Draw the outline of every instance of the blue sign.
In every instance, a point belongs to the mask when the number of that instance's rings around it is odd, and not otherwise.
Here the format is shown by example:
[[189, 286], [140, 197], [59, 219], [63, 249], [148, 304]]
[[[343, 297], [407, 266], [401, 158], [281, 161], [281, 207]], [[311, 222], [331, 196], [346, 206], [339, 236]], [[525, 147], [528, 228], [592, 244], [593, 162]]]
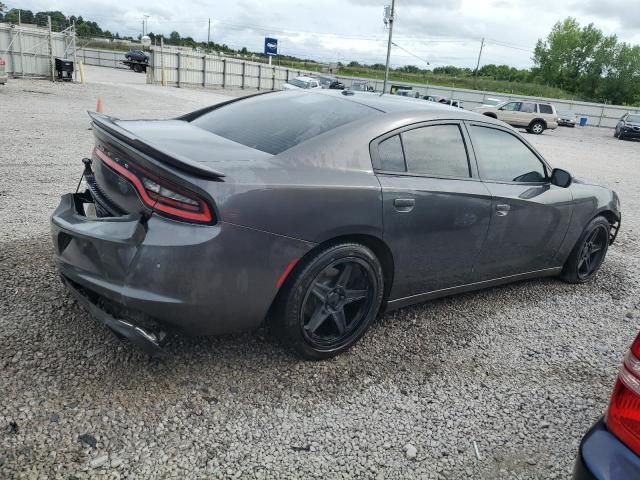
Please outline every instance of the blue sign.
[[277, 49], [278, 43], [277, 39], [273, 38], [265, 37], [264, 50], [264, 54], [268, 56], [276, 56], [277, 54]]

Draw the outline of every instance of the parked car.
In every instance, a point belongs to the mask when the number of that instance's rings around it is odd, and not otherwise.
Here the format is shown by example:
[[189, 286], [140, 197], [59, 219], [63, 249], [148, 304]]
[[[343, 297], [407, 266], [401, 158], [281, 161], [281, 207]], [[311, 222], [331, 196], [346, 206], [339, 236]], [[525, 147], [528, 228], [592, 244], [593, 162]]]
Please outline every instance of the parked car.
[[636, 114], [626, 113], [620, 120], [616, 126], [614, 133], [614, 136], [621, 140], [629, 138], [640, 138], [640, 114]]
[[557, 119], [558, 115], [553, 104], [549, 103], [526, 101], [515, 101], [511, 102], [504, 102], [494, 107], [480, 107], [473, 110], [487, 116], [501, 120], [513, 126], [526, 128], [528, 132], [536, 134], [541, 134], [547, 129], [554, 129], [558, 127]]
[[558, 113], [558, 125], [560, 126], [575, 127], [577, 121], [577, 117], [575, 113], [570, 111], [562, 111]]
[[8, 80], [8, 75], [6, 71], [6, 63], [4, 59], [0, 57], [0, 84], [5, 85]]
[[444, 104], [452, 106], [458, 108], [463, 108], [463, 104], [462, 101], [449, 98], [442, 98], [437, 102]]
[[146, 63], [148, 63], [149, 59], [149, 56], [144, 52], [140, 50], [132, 50], [128, 52], [125, 55], [126, 60], [132, 61], [136, 61]]
[[264, 94], [230, 100], [171, 120], [120, 120], [91, 112], [95, 147], [83, 170], [87, 190], [65, 194], [52, 216], [52, 234], [57, 267], [68, 288], [97, 319], [152, 352], [159, 348], [171, 328], [202, 336], [256, 328], [266, 319], [285, 342], [306, 358], [323, 359], [349, 349], [367, 330], [381, 310], [389, 311], [446, 295], [542, 276], [558, 276], [570, 283], [585, 283], [595, 276], [618, 229], [621, 214], [618, 197], [613, 191], [577, 180], [564, 170], [553, 168], [519, 133], [491, 118], [416, 99], [319, 89]]
[[316, 79], [311, 77], [302, 76], [291, 79], [284, 84], [282, 88], [285, 90], [291, 90], [310, 89], [321, 88], [320, 82]]
[[421, 98], [424, 100], [426, 100], [432, 102], [438, 102], [438, 100], [442, 97], [438, 97], [433, 95], [425, 95]]
[[322, 88], [331, 89], [343, 90], [346, 86], [336, 78], [331, 76], [319, 76], [321, 75], [315, 77], [319, 82]]
[[623, 480], [640, 478], [640, 335], [638, 335], [626, 355], [614, 385], [606, 414], [595, 423], [581, 441], [574, 469], [574, 480]]

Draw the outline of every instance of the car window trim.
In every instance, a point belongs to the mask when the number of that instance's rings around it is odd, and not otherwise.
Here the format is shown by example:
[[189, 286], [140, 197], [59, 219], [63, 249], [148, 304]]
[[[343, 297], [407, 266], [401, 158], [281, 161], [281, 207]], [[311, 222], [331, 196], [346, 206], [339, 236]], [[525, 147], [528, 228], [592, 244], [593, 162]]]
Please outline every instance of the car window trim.
[[[507, 128], [491, 123], [476, 121], [471, 121], [467, 120], [463, 123], [468, 127], [469, 131], [470, 144], [473, 150], [477, 165], [480, 180], [485, 183], [493, 183], [515, 185], [540, 185], [549, 184], [552, 170], [552, 168], [539, 152], [536, 151], [525, 139], [520, 137], [517, 133]], [[488, 179], [484, 179], [481, 173], [480, 162], [479, 157], [476, 152], [473, 142], [470, 127], [475, 126], [486, 128], [490, 128], [502, 131], [514, 137], [522, 143], [525, 147], [529, 149], [532, 153], [542, 164], [544, 168], [546, 177], [544, 181], [540, 182], [528, 182], [506, 181]]]
[[[476, 163], [471, 161], [473, 153], [470, 147], [470, 139], [464, 125], [464, 121], [460, 119], [439, 119], [437, 120], [423, 121], [410, 124], [399, 127], [375, 138], [370, 143], [370, 154], [372, 162], [372, 166], [375, 174], [393, 175], [400, 176], [422, 178], [438, 178], [452, 180], [467, 180], [480, 181]], [[458, 126], [463, 142], [467, 157], [467, 163], [469, 171], [469, 177], [424, 174], [413, 172], [409, 172], [407, 162], [403, 139], [401, 134], [406, 131], [413, 130], [419, 128], [439, 125], [454, 125]], [[382, 162], [378, 151], [379, 144], [397, 134], [400, 140], [404, 159], [405, 170], [401, 172], [397, 171], [384, 170], [381, 168]]]

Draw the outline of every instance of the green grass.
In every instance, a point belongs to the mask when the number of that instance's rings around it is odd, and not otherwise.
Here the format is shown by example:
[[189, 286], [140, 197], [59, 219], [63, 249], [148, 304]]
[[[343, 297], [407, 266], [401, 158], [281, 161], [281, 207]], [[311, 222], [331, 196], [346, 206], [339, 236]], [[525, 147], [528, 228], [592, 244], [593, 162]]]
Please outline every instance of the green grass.
[[[459, 88], [495, 92], [509, 94], [576, 100], [580, 100], [573, 94], [558, 88], [536, 83], [520, 82], [512, 82], [485, 77], [478, 77], [476, 87], [475, 80], [472, 76], [457, 77], [446, 75], [440, 75], [431, 73], [425, 74], [411, 74], [390, 71], [389, 78], [391, 82], [400, 82], [442, 87]], [[358, 77], [380, 80], [384, 80], [384, 71], [369, 69], [343, 67], [338, 71], [338, 75]]]

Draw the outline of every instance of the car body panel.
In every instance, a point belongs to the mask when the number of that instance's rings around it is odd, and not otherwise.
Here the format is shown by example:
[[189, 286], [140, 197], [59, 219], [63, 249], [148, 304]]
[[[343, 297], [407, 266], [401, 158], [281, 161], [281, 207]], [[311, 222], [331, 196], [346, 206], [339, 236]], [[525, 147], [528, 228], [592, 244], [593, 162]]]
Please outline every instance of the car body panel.
[[640, 458], [627, 447], [607, 429], [603, 419], [599, 419], [584, 437], [581, 442], [574, 469], [573, 480], [626, 480], [640, 478]]

